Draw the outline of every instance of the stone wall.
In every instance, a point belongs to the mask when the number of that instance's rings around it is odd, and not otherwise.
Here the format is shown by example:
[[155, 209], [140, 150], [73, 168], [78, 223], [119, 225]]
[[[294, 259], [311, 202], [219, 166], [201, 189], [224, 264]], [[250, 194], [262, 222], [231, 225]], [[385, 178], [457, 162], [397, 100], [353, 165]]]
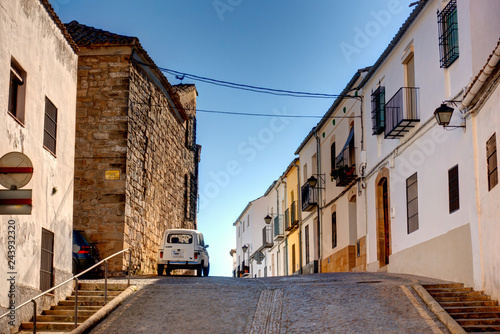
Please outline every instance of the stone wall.
[[[194, 135], [190, 137], [186, 130], [193, 122], [177, 116], [172, 111], [164, 89], [160, 89], [137, 64], [132, 64], [130, 57], [131, 47], [113, 48], [113, 55], [105, 55], [105, 49], [83, 48], [79, 60], [78, 83], [77, 125], [75, 180], [75, 228], [83, 230], [98, 247], [101, 259], [128, 247], [133, 250], [132, 267], [134, 273], [155, 273], [159, 246], [163, 234], [167, 228], [196, 228], [196, 216], [186, 217], [186, 207], [194, 204], [189, 191], [197, 181], [197, 157], [198, 149]], [[192, 85], [183, 85], [173, 89], [172, 98], [178, 98], [186, 108], [186, 115], [194, 120], [196, 104], [196, 91]], [[127, 268], [128, 257], [119, 256], [110, 262], [110, 270], [119, 273]], [[187, 145], [187, 138], [192, 138], [193, 145]]]
[[[101, 259], [123, 249], [123, 241], [125, 202], [128, 107], [128, 91], [130, 67], [129, 55], [110, 56], [106, 55], [79, 55], [77, 102], [74, 212], [74, 228], [85, 231], [86, 236], [97, 245]], [[119, 171], [118, 180], [111, 180], [106, 175], [106, 171]], [[120, 265], [122, 259], [116, 259], [113, 263]], [[114, 267], [110, 269], [122, 269]]]
[[195, 228], [195, 220], [186, 220], [186, 209], [190, 180], [196, 169], [195, 152], [186, 145], [186, 129], [188, 122], [177, 118], [171, 110], [164, 93], [146, 77], [139, 67], [133, 66], [131, 70], [130, 81], [130, 102], [128, 132], [126, 203], [125, 214], [125, 247], [131, 247], [133, 251], [135, 270], [142, 273], [155, 273], [159, 246], [166, 228]]
[[356, 262], [356, 246], [349, 245], [326, 258], [321, 260], [322, 272], [347, 272], [352, 271], [355, 266]]

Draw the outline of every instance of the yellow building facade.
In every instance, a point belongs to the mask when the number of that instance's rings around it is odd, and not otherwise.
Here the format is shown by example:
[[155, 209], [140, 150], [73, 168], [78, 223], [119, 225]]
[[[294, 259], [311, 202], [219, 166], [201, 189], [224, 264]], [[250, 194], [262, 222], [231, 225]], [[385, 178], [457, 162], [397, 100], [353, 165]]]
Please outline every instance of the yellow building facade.
[[299, 201], [300, 203], [299, 190], [299, 159], [295, 159], [284, 174], [286, 181], [286, 196], [283, 207], [285, 220], [285, 229], [287, 233], [286, 241], [287, 245], [288, 276], [300, 270], [302, 266], [301, 251], [302, 246], [300, 242], [300, 231], [299, 226], [301, 218], [300, 216]]

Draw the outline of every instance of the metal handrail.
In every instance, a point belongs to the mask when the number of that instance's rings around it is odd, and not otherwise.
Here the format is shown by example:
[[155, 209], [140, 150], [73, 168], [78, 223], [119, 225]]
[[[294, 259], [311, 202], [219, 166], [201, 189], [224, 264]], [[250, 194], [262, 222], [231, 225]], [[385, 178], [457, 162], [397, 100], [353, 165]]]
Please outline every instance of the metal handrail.
[[78, 312], [78, 277], [83, 275], [105, 262], [105, 305], [107, 302], [107, 287], [108, 265], [107, 267], [108, 260], [122, 253], [129, 251], [128, 276], [128, 280], [127, 285], [130, 286], [131, 264], [131, 257], [132, 251], [128, 248], [118, 252], [100, 261], [94, 265], [84, 271], [51, 288], [42, 293], [19, 305], [15, 308], [4, 314], [0, 316], [0, 320], [1, 319], [22, 307], [30, 303], [33, 303], [33, 333], [36, 334], [36, 328], [37, 306], [36, 299], [37, 299], [54, 290], [70, 282], [71, 281], [75, 280], [75, 328], [77, 328]]

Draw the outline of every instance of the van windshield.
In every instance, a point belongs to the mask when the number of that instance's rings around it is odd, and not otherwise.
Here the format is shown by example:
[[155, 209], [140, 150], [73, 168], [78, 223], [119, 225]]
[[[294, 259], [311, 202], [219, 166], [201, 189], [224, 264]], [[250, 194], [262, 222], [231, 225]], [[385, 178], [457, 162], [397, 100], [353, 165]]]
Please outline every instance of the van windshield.
[[193, 240], [193, 236], [190, 234], [170, 234], [167, 238], [167, 243], [178, 244], [192, 244]]

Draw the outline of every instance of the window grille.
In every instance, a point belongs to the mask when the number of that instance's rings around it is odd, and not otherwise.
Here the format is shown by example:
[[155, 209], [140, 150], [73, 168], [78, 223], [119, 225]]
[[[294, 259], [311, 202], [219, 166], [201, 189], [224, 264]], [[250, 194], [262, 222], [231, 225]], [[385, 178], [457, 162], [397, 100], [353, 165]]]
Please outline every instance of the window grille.
[[43, 146], [48, 150], [54, 154], [56, 154], [56, 149], [57, 127], [57, 109], [51, 101], [47, 97], [45, 100], [45, 114], [44, 129], [44, 133]]
[[496, 133], [494, 133], [487, 142], [486, 147], [487, 159], [488, 185], [488, 189], [491, 190], [498, 184], [497, 158], [496, 141]]
[[418, 192], [417, 173], [415, 173], [406, 180], [407, 192], [407, 229], [409, 234], [419, 229], [418, 214]]
[[385, 128], [385, 87], [380, 86], [373, 92], [371, 96], [372, 110], [372, 125], [373, 135], [377, 135], [383, 133]]
[[53, 265], [54, 243], [54, 233], [44, 229], [42, 229], [41, 255], [40, 278], [40, 290], [43, 291], [50, 289], [53, 285], [53, 278], [54, 274]]
[[448, 68], [459, 56], [458, 20], [456, 0], [451, 0], [442, 11], [437, 14], [438, 19], [439, 35], [440, 59], [440, 64], [441, 68]]
[[459, 180], [458, 165], [449, 170], [448, 172], [449, 194], [449, 212], [451, 213], [457, 211], [459, 208]]

